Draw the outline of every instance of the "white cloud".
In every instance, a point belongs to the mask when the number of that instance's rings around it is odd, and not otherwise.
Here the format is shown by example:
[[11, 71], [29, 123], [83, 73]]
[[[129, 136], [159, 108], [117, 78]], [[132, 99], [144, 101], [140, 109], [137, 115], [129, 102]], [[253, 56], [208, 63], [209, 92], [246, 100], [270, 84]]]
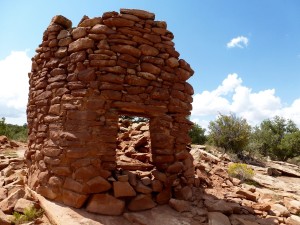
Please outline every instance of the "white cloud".
[[30, 72], [31, 64], [31, 59], [27, 55], [27, 51], [11, 51], [10, 55], [0, 61], [0, 74], [1, 78], [0, 87], [0, 117], [5, 117], [8, 123], [13, 123], [22, 124], [26, 123], [26, 108], [28, 97], [28, 91], [29, 87], [28, 80], [28, 72]]
[[257, 125], [265, 119], [274, 117], [276, 114], [285, 118], [293, 120], [300, 129], [300, 98], [296, 99], [290, 106], [283, 106], [280, 98], [276, 96], [275, 89], [268, 89], [257, 92], [253, 92], [251, 88], [242, 85], [242, 80], [236, 73], [230, 74], [224, 80], [221, 85], [214, 90], [195, 94], [194, 98], [192, 114], [192, 120], [196, 122], [205, 128], [207, 128], [207, 118], [213, 118], [212, 121], [219, 113], [226, 114], [232, 112], [241, 117], [246, 118], [249, 124], [253, 125]]
[[233, 48], [237, 47], [239, 48], [243, 48], [248, 46], [249, 39], [247, 37], [243, 36], [237, 36], [239, 37], [234, 38], [229, 42], [227, 44], [227, 48]]

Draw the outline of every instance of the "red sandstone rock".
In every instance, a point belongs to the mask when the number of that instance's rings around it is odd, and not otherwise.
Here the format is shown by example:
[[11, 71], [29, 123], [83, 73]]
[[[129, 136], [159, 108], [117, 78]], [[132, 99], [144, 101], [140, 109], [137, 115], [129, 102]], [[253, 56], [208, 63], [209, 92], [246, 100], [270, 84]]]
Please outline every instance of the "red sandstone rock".
[[156, 202], [159, 204], [167, 204], [171, 198], [172, 194], [171, 194], [170, 190], [166, 189], [162, 191], [156, 196]]
[[100, 34], [112, 34], [116, 33], [116, 31], [112, 29], [105, 25], [97, 24], [95, 26], [94, 25], [90, 31], [91, 33]]
[[108, 26], [113, 27], [132, 27], [134, 25], [134, 21], [123, 18], [111, 18], [103, 20], [103, 23]]
[[79, 27], [75, 28], [72, 32], [72, 36], [74, 40], [81, 38], [86, 36], [87, 32], [85, 28], [83, 27]]
[[122, 8], [124, 9], [120, 9], [120, 12], [124, 14], [129, 14], [134, 15], [140, 18], [145, 19], [149, 19], [154, 20], [155, 18], [155, 14], [142, 10], [134, 9], [126, 9]]
[[300, 201], [299, 201], [292, 199], [288, 198], [284, 198], [284, 202], [285, 208], [286, 206], [289, 211], [290, 212], [294, 214], [296, 214], [300, 213]]
[[173, 68], [176, 67], [180, 66], [179, 65], [178, 59], [177, 59], [173, 57], [172, 57], [168, 59], [167, 58], [166, 63], [167, 65]]
[[125, 202], [116, 198], [108, 194], [95, 194], [90, 200], [87, 205], [86, 210], [89, 212], [97, 213], [105, 215], [120, 215], [123, 213], [125, 205]]
[[43, 186], [40, 186], [36, 189], [37, 193], [38, 193], [47, 198], [51, 200], [56, 198], [57, 197], [57, 193], [54, 192], [51, 188]]
[[208, 218], [209, 224], [214, 225], [231, 225], [230, 221], [229, 221], [228, 217], [223, 214], [219, 212], [209, 212], [208, 214]]
[[0, 202], [0, 210], [1, 210], [5, 213], [11, 213], [14, 208], [16, 204], [19, 199], [24, 197], [25, 193], [26, 192], [22, 189], [19, 189], [11, 194], [5, 199]]
[[128, 45], [113, 45], [115, 46], [111, 46], [111, 50], [117, 52], [125, 54], [132, 55], [134, 57], [140, 57], [141, 53], [142, 52], [138, 49], [132, 46]]
[[287, 219], [286, 222], [287, 225], [296, 225], [300, 224], [300, 216], [293, 215]]
[[245, 190], [239, 190], [235, 193], [242, 195], [243, 197], [244, 195], [246, 199], [256, 202], [257, 200], [257, 199], [256, 195], [249, 191]]
[[149, 196], [142, 194], [140, 194], [133, 199], [132, 199], [128, 206], [128, 209], [132, 211], [141, 211], [143, 210], [150, 209], [156, 206], [156, 204]]
[[69, 47], [68, 51], [71, 52], [79, 51], [82, 50], [90, 48], [93, 48], [94, 46], [94, 41], [92, 39], [86, 38], [80, 38], [70, 44]]
[[72, 22], [68, 19], [65, 17], [61, 15], [58, 15], [54, 17], [53, 18], [51, 22], [51, 23], [55, 23], [60, 25], [64, 27], [65, 28], [71, 28], [72, 26]]
[[35, 202], [28, 200], [24, 198], [19, 198], [14, 207], [14, 211], [22, 213], [24, 213], [24, 210], [27, 209], [36, 207], [38, 205]]
[[141, 66], [141, 70], [142, 72], [146, 72], [157, 75], [161, 72], [161, 69], [158, 67], [150, 63], [142, 63]]
[[128, 182], [116, 181], [117, 182], [113, 182], [113, 185], [114, 195], [116, 198], [123, 197], [127, 197], [136, 196], [136, 192], [135, 191], [132, 187]]
[[158, 50], [155, 48], [149, 45], [143, 44], [139, 46], [139, 48], [141, 51], [142, 55], [151, 56], [157, 56], [159, 54], [159, 50]]
[[93, 26], [102, 22], [102, 18], [100, 17], [94, 17], [96, 18], [88, 19], [90, 18], [85, 19], [79, 23], [78, 27], [93, 27]]
[[182, 200], [172, 199], [171, 200], [170, 198], [169, 205], [177, 211], [180, 212], [184, 212], [189, 211], [191, 206], [190, 207], [190, 202]]
[[161, 192], [163, 189], [163, 185], [161, 181], [157, 180], [152, 180], [151, 185], [153, 191], [156, 192]]
[[79, 194], [75, 192], [67, 190], [63, 190], [62, 195], [62, 197], [64, 204], [77, 208], [81, 208], [86, 200], [88, 196], [87, 195]]
[[11, 225], [11, 220], [9, 216], [5, 214], [0, 210], [0, 221], [1, 225]]

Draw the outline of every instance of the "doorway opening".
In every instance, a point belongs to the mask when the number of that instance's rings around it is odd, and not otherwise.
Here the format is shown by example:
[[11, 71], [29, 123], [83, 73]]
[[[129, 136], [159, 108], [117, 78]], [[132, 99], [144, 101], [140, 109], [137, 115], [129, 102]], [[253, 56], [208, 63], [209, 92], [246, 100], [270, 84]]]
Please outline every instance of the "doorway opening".
[[119, 115], [118, 127], [119, 127], [117, 139], [117, 149], [116, 153], [117, 163], [117, 167], [118, 169], [134, 171], [135, 170], [145, 171], [149, 171], [154, 168], [152, 160], [151, 147], [151, 142], [149, 124], [150, 119], [146, 117], [134, 116], [123, 115]]

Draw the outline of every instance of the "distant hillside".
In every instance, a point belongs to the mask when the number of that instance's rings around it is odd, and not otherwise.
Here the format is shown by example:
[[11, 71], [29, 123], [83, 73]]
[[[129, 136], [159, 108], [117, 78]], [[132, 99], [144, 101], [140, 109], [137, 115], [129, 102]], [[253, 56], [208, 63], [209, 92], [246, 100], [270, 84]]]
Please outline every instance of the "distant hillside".
[[5, 122], [5, 118], [3, 117], [4, 118], [0, 119], [0, 135], [4, 135], [10, 139], [11, 140], [15, 140], [25, 142], [27, 141], [27, 124], [24, 124], [23, 126], [8, 124]]

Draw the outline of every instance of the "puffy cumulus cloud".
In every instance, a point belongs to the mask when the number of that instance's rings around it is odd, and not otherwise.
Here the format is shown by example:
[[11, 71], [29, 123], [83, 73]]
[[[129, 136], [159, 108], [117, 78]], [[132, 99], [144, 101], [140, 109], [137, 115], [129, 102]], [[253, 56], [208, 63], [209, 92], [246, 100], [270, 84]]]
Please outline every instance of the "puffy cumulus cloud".
[[221, 85], [219, 86], [214, 90], [210, 92], [209, 91], [205, 91], [200, 94], [196, 94], [194, 95], [194, 99], [192, 115], [204, 116], [211, 115], [215, 114], [219, 112], [226, 113], [230, 112], [230, 103], [227, 98], [223, 97], [233, 93], [236, 88], [240, 86], [242, 82], [241, 78], [239, 78], [237, 74], [229, 74], [227, 78], [223, 81]]
[[243, 36], [238, 36], [238, 37], [231, 39], [230, 42], [227, 43], [227, 48], [233, 48], [237, 47], [239, 48], [243, 48], [248, 46], [249, 39], [247, 37]]
[[291, 105], [284, 108], [278, 113], [281, 116], [292, 119], [298, 126], [300, 129], [300, 98], [299, 98], [295, 100], [294, 100], [292, 104]]
[[2, 80], [0, 83], [0, 117], [5, 117], [8, 123], [18, 124], [22, 124], [26, 123], [26, 106], [28, 98], [28, 91], [29, 87], [28, 80], [28, 72], [30, 72], [31, 64], [31, 59], [27, 55], [27, 51], [13, 51], [5, 58], [0, 60], [0, 73]]
[[258, 125], [262, 120], [273, 117], [277, 115], [281, 116], [287, 119], [292, 119], [298, 126], [300, 129], [300, 98], [295, 100], [290, 106], [283, 106], [280, 98], [276, 96], [275, 89], [268, 89], [257, 92], [253, 92], [251, 88], [247, 87], [242, 84], [242, 79], [236, 74], [229, 74], [224, 80], [221, 85], [214, 90], [210, 91], [203, 91], [202, 93], [198, 93], [194, 95], [193, 109], [192, 114], [192, 121], [196, 122], [205, 128], [207, 128], [208, 123], [206, 118], [210, 118], [215, 119], [219, 113], [226, 114], [232, 112], [241, 117], [246, 118], [249, 124], [254, 125]]

